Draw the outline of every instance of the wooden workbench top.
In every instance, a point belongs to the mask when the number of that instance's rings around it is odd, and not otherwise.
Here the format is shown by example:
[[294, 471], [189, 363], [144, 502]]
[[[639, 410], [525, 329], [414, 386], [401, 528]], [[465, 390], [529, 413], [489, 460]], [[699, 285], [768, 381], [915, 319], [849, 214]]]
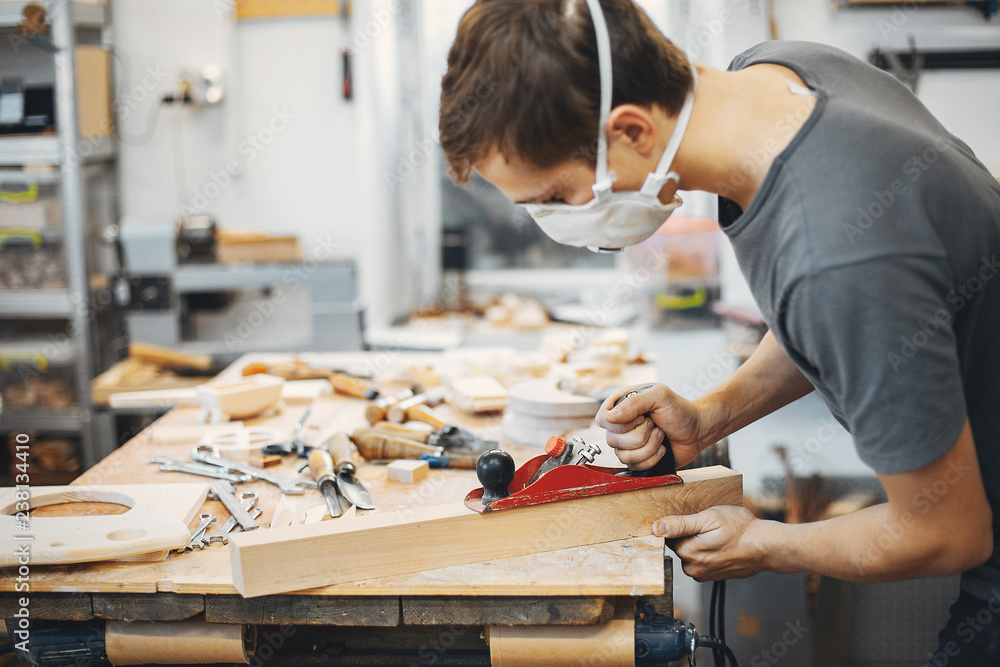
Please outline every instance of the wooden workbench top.
[[[651, 536], [610, 543], [344, 584], [274, 598], [364, 599], [397, 596], [495, 596], [512, 597], [657, 595], [664, 594], [664, 541]], [[171, 553], [165, 561], [153, 563], [114, 562], [32, 567], [31, 592], [145, 594], [163, 593], [224, 596], [234, 605], [253, 602], [238, 597], [231, 578], [228, 548], [217, 543], [201, 551]], [[159, 445], [153, 442], [153, 430], [162, 426], [195, 424], [196, 408], [175, 408], [74, 482], [91, 485], [150, 483], [177, 483], [206, 480], [181, 473], [161, 471], [147, 460], [156, 453], [187, 460], [191, 445]], [[461, 501], [468, 492], [479, 485], [472, 470], [432, 470], [430, 476], [419, 484], [409, 485], [388, 481], [382, 465], [359, 463], [359, 474], [381, 511]], [[367, 401], [335, 395], [317, 400], [304, 432], [308, 441], [319, 429], [340, 428], [348, 432], [366, 424], [363, 414]], [[500, 415], [474, 417], [454, 413], [444, 404], [437, 411], [484, 437], [500, 441]], [[257, 520], [266, 531], [280, 496], [277, 487], [255, 480], [238, 488], [257, 491], [263, 515]], [[249, 425], [261, 425], [290, 431], [307, 406], [293, 404], [282, 413], [243, 421]], [[519, 465], [542, 451], [508, 442], [501, 442]], [[289, 497], [306, 510], [323, 503], [319, 491], [309, 490], [303, 495]], [[288, 456], [278, 473], [294, 478], [303, 460]], [[229, 515], [219, 502], [207, 501], [203, 509], [223, 520]], [[364, 354], [329, 356], [328, 363], [347, 358], [356, 363], [366, 363]], [[13, 591], [13, 580], [7, 577], [0, 581], [0, 591]], [[364, 521], [360, 516], [338, 520]], [[336, 554], [330, 554], [331, 565], [336, 562]], [[424, 353], [421, 360], [434, 358]]]

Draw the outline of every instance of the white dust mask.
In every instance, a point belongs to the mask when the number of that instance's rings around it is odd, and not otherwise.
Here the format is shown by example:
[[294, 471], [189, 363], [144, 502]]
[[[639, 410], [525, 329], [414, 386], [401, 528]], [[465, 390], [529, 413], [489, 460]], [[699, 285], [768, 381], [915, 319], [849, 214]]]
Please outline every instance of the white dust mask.
[[545, 233], [558, 243], [579, 247], [587, 247], [596, 252], [618, 252], [626, 246], [639, 243], [650, 237], [682, 202], [676, 194], [668, 205], [659, 201], [659, 194], [668, 180], [679, 181], [679, 175], [669, 170], [685, 133], [693, 106], [696, 75], [693, 67], [694, 83], [679, 114], [675, 127], [655, 171], [648, 174], [639, 191], [611, 191], [616, 176], [608, 170], [608, 144], [606, 130], [612, 102], [612, 72], [610, 38], [598, 0], [586, 0], [594, 23], [597, 40], [601, 89], [601, 101], [595, 183], [592, 187], [594, 198], [584, 205], [554, 204], [527, 204], [526, 210]]

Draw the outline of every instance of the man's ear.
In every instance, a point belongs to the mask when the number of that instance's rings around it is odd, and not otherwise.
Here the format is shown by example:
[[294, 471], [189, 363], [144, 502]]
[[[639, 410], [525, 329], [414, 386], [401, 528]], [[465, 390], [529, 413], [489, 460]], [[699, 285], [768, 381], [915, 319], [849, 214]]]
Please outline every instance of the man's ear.
[[644, 107], [632, 104], [624, 104], [612, 109], [608, 118], [607, 129], [609, 140], [622, 140], [635, 151], [644, 156], [649, 155], [656, 147], [656, 126], [651, 111]]

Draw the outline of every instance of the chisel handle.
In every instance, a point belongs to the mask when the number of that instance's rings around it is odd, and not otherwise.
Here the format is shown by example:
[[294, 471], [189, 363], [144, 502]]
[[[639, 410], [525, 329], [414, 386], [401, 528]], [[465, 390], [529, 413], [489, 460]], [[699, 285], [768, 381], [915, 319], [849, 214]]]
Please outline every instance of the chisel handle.
[[384, 396], [376, 400], [366, 408], [365, 415], [368, 422], [372, 424], [385, 420], [387, 415], [387, 411], [390, 406], [413, 396], [413, 390], [405, 390], [394, 396]]
[[388, 436], [401, 438], [415, 441], [426, 444], [429, 436], [434, 432], [430, 429], [423, 430], [418, 427], [413, 427], [389, 421], [380, 421], [373, 425], [371, 430], [376, 431]]
[[308, 457], [308, 465], [313, 475], [317, 482], [321, 482], [323, 478], [334, 474], [334, 464], [331, 456], [329, 452], [320, 448], [314, 448], [310, 453]]
[[401, 423], [406, 420], [406, 412], [410, 409], [422, 405], [432, 406], [443, 402], [446, 392], [444, 388], [435, 388], [403, 400], [387, 407], [387, 416], [388, 420]]
[[364, 383], [350, 376], [340, 373], [331, 373], [328, 379], [336, 392], [346, 395], [358, 398], [368, 398], [371, 387], [370, 383]]
[[405, 421], [416, 421], [425, 423], [430, 425], [437, 429], [442, 429], [449, 425], [443, 420], [427, 405], [418, 405], [405, 410]]
[[368, 460], [411, 458], [415, 459], [427, 454], [438, 454], [442, 450], [413, 440], [391, 436], [371, 430], [365, 429], [354, 433], [353, 439], [363, 457]]
[[353, 459], [357, 449], [347, 434], [342, 432], [334, 435], [328, 442], [326, 446], [330, 453], [333, 463], [333, 467], [338, 470], [343, 466], [347, 464], [354, 465]]

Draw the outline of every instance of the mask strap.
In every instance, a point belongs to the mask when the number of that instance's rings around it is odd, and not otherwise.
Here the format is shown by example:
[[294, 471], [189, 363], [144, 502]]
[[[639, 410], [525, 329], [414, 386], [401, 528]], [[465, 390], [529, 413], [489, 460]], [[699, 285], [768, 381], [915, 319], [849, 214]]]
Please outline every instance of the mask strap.
[[688, 94], [676, 121], [675, 127], [655, 171], [647, 176], [640, 191], [644, 194], [652, 196], [657, 196], [665, 183], [671, 179], [679, 181], [679, 175], [675, 172], [668, 172], [685, 134], [693, 108], [694, 95], [697, 85], [697, 77], [696, 68], [692, 65], [691, 70], [693, 79], [691, 90]]
[[612, 68], [610, 39], [604, 16], [598, 0], [586, 0], [595, 29], [598, 55], [601, 93], [598, 141], [598, 150], [596, 164], [596, 179], [593, 189], [596, 195], [599, 190], [610, 190], [612, 180], [609, 176], [607, 155], [608, 147], [606, 128], [611, 109], [612, 99]]

